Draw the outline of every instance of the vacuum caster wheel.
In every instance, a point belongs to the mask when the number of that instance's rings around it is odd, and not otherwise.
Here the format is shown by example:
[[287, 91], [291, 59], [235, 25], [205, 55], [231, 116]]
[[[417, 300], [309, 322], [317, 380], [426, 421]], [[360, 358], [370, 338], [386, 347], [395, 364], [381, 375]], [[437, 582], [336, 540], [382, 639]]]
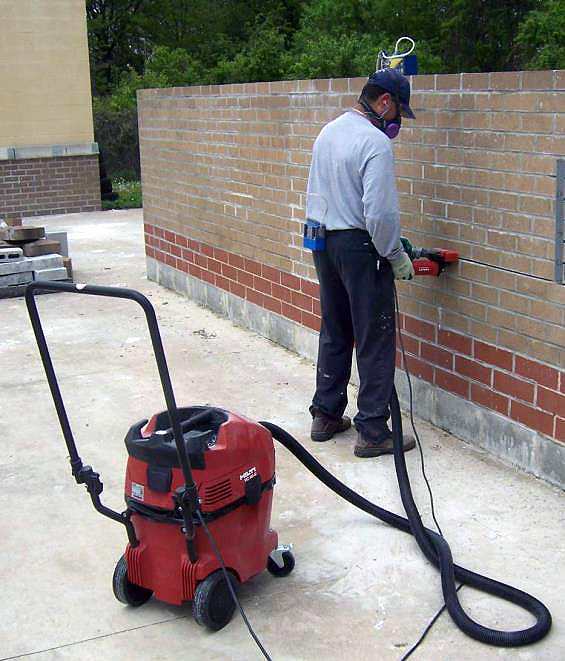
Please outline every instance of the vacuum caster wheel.
[[295, 560], [291, 550], [291, 545], [281, 545], [269, 555], [267, 563], [267, 569], [273, 576], [280, 577], [288, 576], [294, 568], [295, 564]]
[[[192, 610], [193, 616], [197, 623], [214, 631], [218, 631], [228, 624], [233, 615], [236, 605], [225, 579], [224, 572], [220, 569], [212, 573], [197, 586], [194, 597]], [[235, 591], [238, 581], [236, 577], [228, 571], [228, 576]]]
[[127, 565], [125, 556], [122, 556], [118, 562], [114, 571], [112, 584], [115, 597], [122, 603], [135, 607], [141, 606], [151, 598], [153, 591], [135, 584], [129, 581], [127, 573]]

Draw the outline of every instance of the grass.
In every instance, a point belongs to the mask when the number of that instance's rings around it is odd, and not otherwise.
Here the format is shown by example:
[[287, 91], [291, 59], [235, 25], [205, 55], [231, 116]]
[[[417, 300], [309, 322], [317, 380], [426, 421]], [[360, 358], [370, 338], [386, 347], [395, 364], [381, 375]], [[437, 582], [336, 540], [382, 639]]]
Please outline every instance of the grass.
[[115, 201], [105, 200], [101, 201], [103, 210], [116, 209], [138, 208], [142, 207], [142, 197], [141, 182], [134, 180], [128, 180], [120, 177], [112, 178], [112, 190], [119, 195]]

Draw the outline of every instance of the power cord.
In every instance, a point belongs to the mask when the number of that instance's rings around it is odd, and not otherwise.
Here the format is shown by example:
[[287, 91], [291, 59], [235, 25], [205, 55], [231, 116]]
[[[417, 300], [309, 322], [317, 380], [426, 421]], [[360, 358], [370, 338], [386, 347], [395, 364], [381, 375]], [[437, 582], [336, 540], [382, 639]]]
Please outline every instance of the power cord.
[[197, 509], [196, 512], [198, 518], [207, 536], [214, 553], [220, 564], [226, 582], [232, 597], [240, 612], [250, 634], [264, 656], [269, 661], [273, 661], [252, 628], [238, 598], [228, 574], [222, 557], [218, 547], [199, 509]]
[[397, 327], [403, 362], [404, 369], [407, 379], [409, 391], [409, 407], [411, 424], [417, 443], [420, 456], [421, 468], [425, 483], [430, 497], [431, 511], [433, 520], [440, 535], [443, 537], [443, 534], [436, 518], [432, 490], [425, 472], [424, 458], [421, 443], [415, 425], [413, 414], [413, 393], [410, 375], [407, 364], [401, 329], [398, 300], [396, 287], [393, 281], [393, 286], [395, 302], [395, 309], [397, 320]]
[[[425, 472], [424, 459], [422, 447], [415, 425], [413, 414], [413, 393], [409, 370], [407, 364], [401, 329], [397, 291], [393, 281], [397, 327], [403, 363], [403, 368], [407, 378], [409, 393], [409, 408], [411, 425], [417, 442], [420, 457], [422, 473], [427, 487], [430, 498], [431, 510], [432, 518], [441, 537], [444, 536], [435, 515], [434, 503], [432, 490]], [[422, 642], [437, 620], [447, 607], [445, 603], [443, 605], [431, 620], [418, 640], [406, 654], [402, 657], [401, 661], [404, 661], [409, 658]], [[463, 585], [462, 582], [455, 591], [458, 592]]]
[[[444, 604], [429, 623], [417, 642], [413, 646], [402, 658], [401, 661], [404, 661], [409, 658], [412, 654], [422, 642], [437, 620], [446, 609], [448, 605]], [[463, 588], [463, 584], [461, 584], [456, 589], [457, 593], [462, 586]]]

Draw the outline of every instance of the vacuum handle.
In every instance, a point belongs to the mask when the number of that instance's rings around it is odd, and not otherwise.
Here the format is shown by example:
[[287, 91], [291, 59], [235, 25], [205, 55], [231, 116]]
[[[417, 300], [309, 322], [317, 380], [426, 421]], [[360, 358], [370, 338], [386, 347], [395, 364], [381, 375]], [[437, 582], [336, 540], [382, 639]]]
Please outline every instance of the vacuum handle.
[[69, 453], [72, 466], [80, 465], [80, 461], [52, 363], [42, 327], [34, 296], [38, 290], [84, 294], [126, 299], [137, 302], [143, 309], [146, 317], [164, 395], [180, 462], [187, 489], [192, 492], [195, 488], [189, 459], [185, 451], [182, 434], [178, 418], [178, 413], [155, 312], [151, 303], [144, 295], [133, 289], [37, 280], [27, 286], [25, 294], [26, 304], [51, 392]]

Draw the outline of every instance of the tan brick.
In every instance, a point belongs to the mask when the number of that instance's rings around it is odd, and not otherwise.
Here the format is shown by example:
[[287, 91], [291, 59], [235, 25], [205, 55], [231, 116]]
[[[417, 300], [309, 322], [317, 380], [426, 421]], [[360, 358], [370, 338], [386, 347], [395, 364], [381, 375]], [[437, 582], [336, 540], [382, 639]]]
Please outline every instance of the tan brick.
[[545, 113], [563, 113], [563, 92], [553, 92], [551, 93], [540, 94], [536, 107], [537, 111]]
[[442, 165], [438, 166], [434, 165], [423, 165], [423, 179], [428, 180], [446, 182], [447, 180], [448, 168]]
[[488, 245], [507, 251], [516, 252], [518, 238], [514, 234], [493, 230], [489, 230], [487, 234], [487, 239]]
[[460, 237], [460, 230], [461, 226], [460, 223], [453, 222], [449, 222], [442, 220], [437, 219], [435, 222], [435, 231], [439, 236], [457, 239]]
[[440, 317], [438, 321], [443, 329], [447, 329], [453, 331], [458, 331], [466, 334], [470, 332], [470, 326], [472, 322], [468, 317], [448, 309], [440, 308]]
[[[464, 134], [465, 135], [472, 139], [472, 144], [467, 146], [473, 146], [479, 149], [486, 149], [490, 150], [495, 149], [500, 149], [505, 147], [508, 136], [498, 131], [484, 131], [472, 132], [472, 133], [465, 131]], [[466, 128], [468, 125], [466, 121]]]
[[460, 239], [467, 242], [473, 242], [481, 244], [485, 244], [487, 237], [487, 232], [482, 228], [475, 225], [469, 224], [460, 224]]
[[530, 313], [531, 298], [508, 292], [504, 292], [501, 296], [500, 302], [502, 307], [513, 312], [526, 315]]
[[395, 167], [396, 175], [402, 177], [412, 178], [419, 179], [422, 174], [422, 167], [429, 167], [427, 166], [423, 166], [419, 164], [406, 162], [397, 162]]
[[520, 113], [504, 112], [493, 112], [491, 118], [491, 130], [510, 131], [516, 131], [521, 130], [522, 125]]
[[544, 240], [538, 237], [517, 237], [516, 242], [516, 248], [517, 252], [524, 253], [531, 256], [549, 259], [549, 260], [553, 258], [554, 246], [554, 241]]
[[561, 156], [565, 153], [565, 137], [549, 135], [550, 136], [537, 136], [535, 140], [535, 150], [542, 153], [546, 153]]
[[487, 286], [476, 283], [471, 283], [471, 298], [476, 300], [481, 301], [494, 305], [498, 305], [499, 299], [498, 290], [491, 286]]
[[476, 245], [470, 245], [470, 251], [471, 259], [482, 264], [487, 264], [492, 266], [496, 266], [499, 264], [501, 252], [499, 250]]
[[447, 218], [450, 220], [461, 220], [470, 223], [473, 217], [473, 209], [471, 206], [460, 204], [448, 204], [446, 209], [447, 213]]
[[331, 79], [330, 84], [330, 90], [333, 92], [346, 93], [350, 91], [349, 84], [349, 79], [345, 78], [346, 79]]
[[479, 282], [487, 282], [488, 278], [488, 268], [483, 265], [470, 262], [460, 262], [461, 275], [467, 279]]
[[532, 219], [530, 216], [509, 212], [503, 212], [501, 215], [502, 220], [501, 225], [502, 230], [513, 232], [530, 232], [532, 229]]
[[433, 128], [438, 126], [437, 121], [438, 112], [432, 110], [428, 110], [424, 108], [417, 108], [418, 114], [417, 120], [418, 126], [422, 127]]
[[508, 291], [516, 291], [516, 275], [512, 273], [506, 272], [496, 269], [489, 269], [487, 279], [490, 286], [497, 288], [500, 292], [501, 297], [504, 297]]
[[556, 303], [562, 306], [565, 306], [565, 288], [563, 285], [555, 283], [547, 283], [547, 287], [544, 298], [545, 298], [549, 301]]
[[432, 125], [439, 128], [456, 129], [461, 129], [463, 125], [463, 114], [460, 112], [446, 111], [438, 111], [435, 117], [435, 124]]
[[489, 89], [490, 84], [489, 77], [490, 77], [488, 73], [464, 73], [461, 75], [462, 81], [462, 85], [463, 89], [473, 89], [475, 90], [480, 89], [482, 90]]
[[447, 214], [446, 213], [446, 203], [432, 200], [425, 198], [423, 201], [422, 213], [430, 215], [439, 218], [445, 218]]
[[427, 181], [424, 179], [420, 179], [416, 181], [412, 180], [409, 182], [412, 187], [412, 191], [413, 195], [423, 196], [428, 197], [434, 197], [435, 189], [435, 184], [431, 181]]
[[[508, 349], [521, 354], [528, 355], [532, 347], [532, 340], [524, 335], [505, 329], [500, 329], [498, 333], [498, 346]], [[504, 368], [510, 370], [512, 366]]]
[[532, 133], [553, 133], [554, 115], [549, 113], [547, 115], [540, 112], [535, 113], [529, 113], [522, 117], [522, 130]]
[[446, 90], [461, 89], [461, 74], [442, 74], [436, 76], [436, 90]]
[[530, 274], [532, 270], [532, 260], [527, 257], [510, 253], [500, 253], [500, 254], [497, 260], [498, 264], [496, 264], [502, 268], [509, 269], [516, 272], [526, 274]]
[[546, 176], [534, 176], [534, 192], [542, 195], [553, 196], [555, 193], [555, 179], [548, 175]]
[[555, 175], [555, 167], [554, 158], [548, 156], [529, 154], [525, 154], [520, 157], [520, 162], [522, 171], [535, 174], [548, 175]]
[[487, 309], [486, 322], [492, 326], [498, 328], [505, 328], [511, 330], [516, 330], [516, 315], [513, 313], [499, 308], [489, 307]]
[[448, 141], [436, 144], [446, 144], [450, 147], [474, 147], [476, 134], [473, 131], [452, 129], [453, 130], [437, 131], [439, 133], [445, 133]]
[[534, 317], [551, 323], [558, 324], [562, 324], [562, 309], [548, 302], [534, 300], [530, 298], [530, 307], [529, 314]]
[[482, 131], [485, 131], [491, 128], [491, 116], [489, 113], [481, 112], [475, 112], [471, 111], [465, 113], [463, 127], [465, 129], [478, 129]]
[[546, 216], [552, 215], [554, 201], [550, 198], [548, 198], [531, 195], [521, 195], [518, 199], [518, 209], [523, 212], [537, 215]]
[[505, 89], [508, 90], [513, 90], [521, 88], [521, 72], [492, 72], [490, 75], [490, 87], [494, 89], [501, 90]]
[[476, 188], [463, 188], [461, 192], [462, 200], [465, 204], [476, 206], [477, 205], [485, 206], [485, 207], [489, 206], [489, 191]]
[[447, 145], [450, 134], [447, 130], [433, 129], [427, 129], [425, 128], [420, 131], [422, 144], [426, 144], [435, 146], [442, 145]]
[[469, 334], [476, 339], [489, 343], [496, 344], [498, 335], [497, 328], [485, 323], [475, 320], [469, 320]]
[[509, 133], [505, 134], [500, 134], [503, 144], [504, 149], [511, 151], [523, 151], [530, 152], [534, 150], [536, 143], [536, 136], [530, 134], [514, 133]]
[[522, 88], [524, 89], [547, 90], [552, 89], [554, 78], [553, 71], [549, 70], [550, 71], [526, 71], [522, 72]]
[[448, 94], [446, 107], [451, 110], [468, 110], [470, 111], [475, 109], [476, 105], [475, 98], [476, 100], [476, 95], [462, 92], [460, 92], [453, 94]]
[[411, 78], [411, 87], [413, 91], [420, 90], [435, 90], [435, 82], [436, 76], [432, 74], [433, 75], [427, 75], [423, 74]]

